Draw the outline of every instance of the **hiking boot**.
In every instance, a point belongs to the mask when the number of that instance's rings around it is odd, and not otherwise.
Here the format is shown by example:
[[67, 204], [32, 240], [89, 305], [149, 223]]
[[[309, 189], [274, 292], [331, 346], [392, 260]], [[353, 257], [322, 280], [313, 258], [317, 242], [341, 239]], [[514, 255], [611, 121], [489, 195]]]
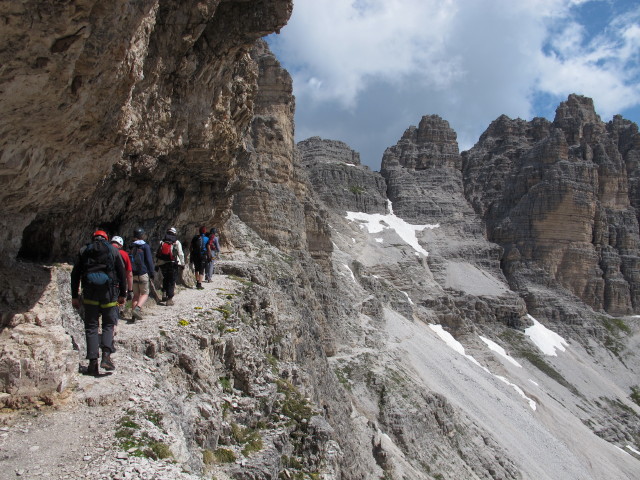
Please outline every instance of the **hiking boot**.
[[132, 319], [135, 320], [141, 320], [143, 317], [141, 309], [139, 306], [136, 306], [132, 313]]
[[204, 289], [204, 288], [200, 282], [199, 282], [196, 284], [196, 288], [200, 290]]
[[161, 302], [167, 302], [168, 298], [167, 296], [163, 295], [161, 299]]
[[87, 369], [87, 375], [98, 377], [99, 375], [98, 359], [90, 359], [89, 365]]
[[173, 306], [174, 304], [174, 302], [172, 298], [170, 298], [166, 301], [166, 305], [169, 306]]
[[110, 357], [110, 353], [106, 352], [103, 352], [101, 364], [100, 362], [100, 368], [103, 368], [104, 370], [111, 371], [115, 370], [115, 366], [113, 362]]

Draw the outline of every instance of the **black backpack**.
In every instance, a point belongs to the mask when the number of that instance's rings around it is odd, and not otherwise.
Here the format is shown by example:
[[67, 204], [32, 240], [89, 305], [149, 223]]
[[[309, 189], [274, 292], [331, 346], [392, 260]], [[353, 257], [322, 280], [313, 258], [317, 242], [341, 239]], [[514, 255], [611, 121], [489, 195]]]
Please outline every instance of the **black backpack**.
[[190, 254], [192, 259], [202, 259], [203, 255], [203, 251], [206, 252], [206, 246], [204, 245], [204, 241], [202, 235], [197, 235], [193, 237], [190, 246]]
[[111, 285], [114, 281], [115, 263], [112, 248], [106, 241], [100, 238], [96, 238], [82, 250], [80, 255], [83, 275], [83, 282], [86, 285], [99, 286]]
[[142, 247], [142, 245], [135, 244], [135, 243], [131, 245], [129, 255], [132, 267], [132, 274], [137, 276], [143, 274], [144, 270], [144, 250]]

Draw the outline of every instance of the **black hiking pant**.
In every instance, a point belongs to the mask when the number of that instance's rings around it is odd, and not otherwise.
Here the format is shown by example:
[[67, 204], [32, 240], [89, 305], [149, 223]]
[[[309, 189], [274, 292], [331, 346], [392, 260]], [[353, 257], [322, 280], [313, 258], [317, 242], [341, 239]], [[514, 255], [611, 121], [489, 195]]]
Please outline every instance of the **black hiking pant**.
[[168, 262], [163, 264], [159, 267], [162, 273], [163, 277], [163, 290], [168, 299], [170, 299], [174, 296], [175, 292], [175, 287], [177, 275], [177, 270], [178, 268], [176, 264], [172, 262]]
[[[103, 288], [83, 289], [84, 318], [87, 352], [87, 359], [98, 359], [100, 347], [104, 353], [114, 353], [113, 340], [113, 331], [118, 319], [118, 309], [116, 288], [113, 286], [106, 286]], [[99, 333], [100, 327], [100, 315], [102, 315], [102, 334]]]

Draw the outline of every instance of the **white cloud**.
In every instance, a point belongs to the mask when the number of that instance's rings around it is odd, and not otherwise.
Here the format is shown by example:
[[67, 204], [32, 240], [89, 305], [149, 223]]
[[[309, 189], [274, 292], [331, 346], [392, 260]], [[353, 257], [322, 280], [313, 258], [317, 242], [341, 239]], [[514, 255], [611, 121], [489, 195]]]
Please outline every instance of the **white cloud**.
[[296, 0], [291, 20], [280, 35], [271, 38], [273, 49], [294, 78], [294, 90], [297, 100], [297, 125], [300, 138], [316, 135], [342, 140], [362, 153], [363, 162], [376, 167], [385, 148], [396, 143], [405, 128], [418, 123], [422, 115], [436, 113], [446, 119], [458, 133], [461, 148], [470, 148], [491, 121], [503, 113], [513, 117], [529, 118], [539, 114], [534, 103], [537, 94], [547, 94], [561, 102], [570, 92], [592, 96], [600, 115], [607, 117], [625, 108], [640, 104], [638, 61], [640, 54], [640, 7], [614, 18], [604, 30], [590, 39], [589, 29], [573, 16], [576, 8], [609, 4], [599, 0], [495, 0], [483, 2], [472, 0]]

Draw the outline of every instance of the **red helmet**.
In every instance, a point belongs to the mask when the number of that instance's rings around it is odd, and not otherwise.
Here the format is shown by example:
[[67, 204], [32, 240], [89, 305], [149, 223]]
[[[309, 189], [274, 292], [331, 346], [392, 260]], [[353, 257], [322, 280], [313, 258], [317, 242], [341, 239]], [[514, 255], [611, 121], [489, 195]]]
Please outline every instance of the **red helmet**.
[[105, 231], [100, 230], [96, 230], [93, 234], [93, 238], [100, 236], [102, 237], [106, 240], [108, 240], [108, 236]]

